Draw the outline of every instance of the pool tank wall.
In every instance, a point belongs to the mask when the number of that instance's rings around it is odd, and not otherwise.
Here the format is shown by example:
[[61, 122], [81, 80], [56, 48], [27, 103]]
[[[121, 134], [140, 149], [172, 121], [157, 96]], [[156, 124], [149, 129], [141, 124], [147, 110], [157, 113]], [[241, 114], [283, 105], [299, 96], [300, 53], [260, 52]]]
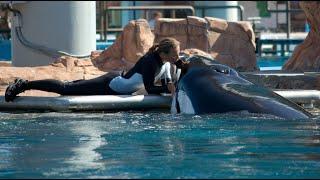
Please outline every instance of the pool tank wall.
[[[91, 51], [96, 50], [96, 6], [95, 1], [28, 1], [24, 3], [13, 3], [12, 8], [20, 11], [22, 16], [22, 22], [20, 22], [22, 26], [21, 31], [26, 40], [35, 44], [49, 48], [65, 52], [69, 54], [78, 55], [90, 55]], [[53, 62], [55, 59], [42, 53], [25, 46], [20, 42], [15, 31], [11, 31], [12, 41], [12, 66], [36, 66], [47, 65]], [[18, 18], [14, 17], [12, 20], [12, 30], [16, 27], [19, 22]]]

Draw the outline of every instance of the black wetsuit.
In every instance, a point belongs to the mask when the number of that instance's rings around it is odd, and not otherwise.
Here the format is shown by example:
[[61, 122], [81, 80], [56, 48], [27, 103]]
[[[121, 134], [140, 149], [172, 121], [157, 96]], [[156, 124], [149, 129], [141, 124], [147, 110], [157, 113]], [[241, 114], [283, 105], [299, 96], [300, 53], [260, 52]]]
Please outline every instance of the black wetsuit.
[[[79, 80], [68, 82], [64, 82], [57, 80], [50, 79], [46, 80], [29, 81], [26, 86], [26, 90], [34, 89], [35, 90], [40, 90], [50, 92], [54, 92], [63, 95], [116, 95], [125, 94], [116, 91], [109, 87], [110, 81], [117, 77], [122, 75], [115, 73], [108, 73], [93, 79], [85, 80]], [[160, 71], [164, 63], [161, 61], [160, 56], [156, 53], [148, 53], [139, 59], [139, 60], [132, 69], [130, 69], [122, 78], [128, 79], [137, 73], [142, 75], [143, 84], [148, 94], [170, 93], [166, 85], [162, 79], [162, 86], [155, 86], [154, 83], [155, 77]]]

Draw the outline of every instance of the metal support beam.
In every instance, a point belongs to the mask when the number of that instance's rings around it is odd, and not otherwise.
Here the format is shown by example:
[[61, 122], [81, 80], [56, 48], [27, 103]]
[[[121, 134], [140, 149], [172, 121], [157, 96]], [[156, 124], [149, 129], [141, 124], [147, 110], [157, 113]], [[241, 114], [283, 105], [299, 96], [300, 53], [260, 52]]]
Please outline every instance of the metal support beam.
[[[290, 16], [291, 15], [289, 11], [290, 9], [290, 3], [288, 0], [286, 3], [286, 13], [287, 27], [287, 39], [290, 39], [290, 35], [291, 29], [290, 30], [291, 25], [291, 21]], [[287, 48], [287, 53], [289, 50], [290, 46], [288, 43]]]

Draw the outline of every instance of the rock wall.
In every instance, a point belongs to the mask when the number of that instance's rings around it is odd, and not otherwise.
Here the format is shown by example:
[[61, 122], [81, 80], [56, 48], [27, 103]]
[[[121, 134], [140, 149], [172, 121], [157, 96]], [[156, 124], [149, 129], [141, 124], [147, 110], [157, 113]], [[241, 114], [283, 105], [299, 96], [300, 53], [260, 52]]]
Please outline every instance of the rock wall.
[[212, 55], [212, 57], [223, 63], [228, 65], [240, 71], [254, 71], [259, 69], [256, 65], [255, 44], [255, 36], [251, 24], [248, 22], [228, 22], [221, 19], [209, 17], [202, 18], [191, 16], [185, 19], [169, 19], [163, 18], [156, 22], [155, 33], [155, 42], [159, 42], [162, 38], [169, 37], [176, 38], [181, 44], [181, 50], [189, 48], [195, 48], [206, 52]]
[[103, 71], [130, 69], [141, 56], [143, 56], [154, 43], [158, 43], [162, 38], [169, 37], [176, 38], [181, 44], [181, 50], [188, 49], [198, 49], [208, 53], [214, 58], [221, 62], [226, 64], [240, 71], [253, 71], [258, 70], [256, 65], [255, 46], [255, 37], [250, 22], [228, 22], [221, 19], [209, 17], [202, 18], [191, 16], [189, 16], [185, 19], [169, 19], [163, 18], [157, 21], [154, 32], [153, 34], [146, 20], [142, 19], [130, 22], [124, 29], [120, 36], [117, 38], [115, 43], [92, 60], [93, 64]]
[[307, 20], [311, 27], [311, 29], [306, 38], [303, 42], [295, 48], [293, 53], [289, 60], [284, 65], [283, 69], [289, 71], [320, 71], [320, 1], [300, 1], [299, 4], [306, 14]]
[[141, 57], [146, 53], [153, 44], [154, 36], [149, 26], [147, 21], [144, 19], [140, 19], [138, 20], [134, 20], [129, 22], [129, 24], [125, 26], [123, 31], [116, 40], [115, 43], [96, 57], [92, 59], [93, 64], [101, 70], [105, 71], [116, 70], [130, 69], [137, 61]]

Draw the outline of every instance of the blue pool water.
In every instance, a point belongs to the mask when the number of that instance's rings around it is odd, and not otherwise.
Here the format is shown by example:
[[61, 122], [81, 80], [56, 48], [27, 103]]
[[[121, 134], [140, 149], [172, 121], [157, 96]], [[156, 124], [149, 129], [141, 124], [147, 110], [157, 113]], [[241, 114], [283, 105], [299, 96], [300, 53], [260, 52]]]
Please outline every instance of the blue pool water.
[[141, 113], [137, 112], [124, 112], [120, 113], [39, 113], [17, 114], [1, 113], [0, 120], [0, 178], [320, 178], [320, 172], [320, 118], [295, 120], [286, 120], [267, 115], [250, 114], [245, 112], [226, 114], [218, 114], [201, 116], [183, 115], [172, 115], [168, 113], [156, 112]]
[[282, 67], [288, 59], [288, 57], [274, 56], [272, 57], [263, 57], [257, 58], [257, 64], [260, 69], [260, 71], [269, 70], [281, 70], [282, 68]]

